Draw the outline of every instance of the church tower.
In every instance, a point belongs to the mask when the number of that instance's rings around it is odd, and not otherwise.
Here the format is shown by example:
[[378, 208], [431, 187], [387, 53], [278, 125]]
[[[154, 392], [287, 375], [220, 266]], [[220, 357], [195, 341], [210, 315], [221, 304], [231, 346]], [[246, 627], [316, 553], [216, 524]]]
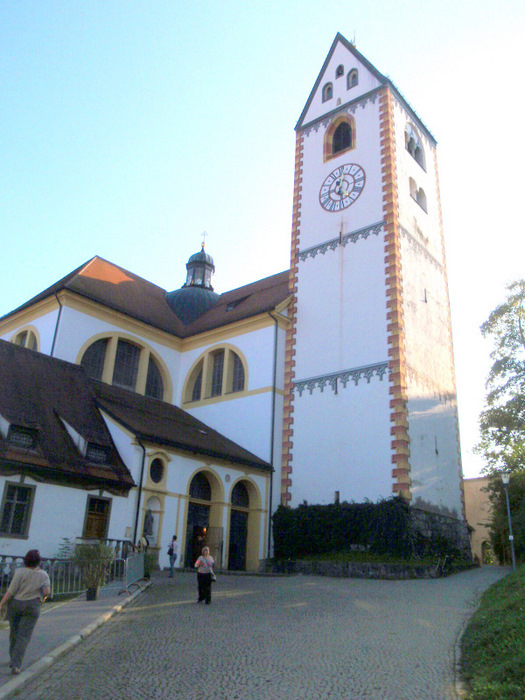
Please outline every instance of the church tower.
[[421, 507], [463, 518], [463, 500], [451, 331], [436, 155], [436, 141], [394, 85], [338, 33], [296, 126], [296, 149], [290, 281], [294, 297], [291, 326], [287, 338], [281, 503], [295, 506], [304, 501], [319, 503], [384, 498], [399, 493]]

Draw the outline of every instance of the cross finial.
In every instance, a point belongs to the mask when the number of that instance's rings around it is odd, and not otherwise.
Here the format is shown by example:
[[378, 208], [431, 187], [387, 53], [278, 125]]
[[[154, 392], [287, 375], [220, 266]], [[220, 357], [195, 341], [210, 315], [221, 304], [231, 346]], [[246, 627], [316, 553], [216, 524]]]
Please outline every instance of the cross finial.
[[204, 249], [206, 240], [206, 238], [208, 235], [206, 231], [203, 231], [201, 235], [202, 237], [202, 241], [201, 245], [202, 249]]

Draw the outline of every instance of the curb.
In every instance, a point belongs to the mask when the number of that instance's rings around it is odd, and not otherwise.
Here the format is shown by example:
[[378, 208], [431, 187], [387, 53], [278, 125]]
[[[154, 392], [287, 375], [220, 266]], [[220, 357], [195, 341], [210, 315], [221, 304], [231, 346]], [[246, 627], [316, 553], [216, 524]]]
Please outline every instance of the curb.
[[110, 611], [101, 615], [94, 621], [81, 630], [78, 634], [74, 635], [64, 643], [57, 647], [48, 654], [37, 661], [17, 676], [0, 687], [0, 700], [5, 700], [16, 695], [27, 683], [31, 681], [52, 665], [62, 656], [70, 651], [92, 633], [139, 596], [151, 585], [151, 581], [147, 581], [143, 586], [138, 588], [135, 592], [118, 604], [114, 606]]

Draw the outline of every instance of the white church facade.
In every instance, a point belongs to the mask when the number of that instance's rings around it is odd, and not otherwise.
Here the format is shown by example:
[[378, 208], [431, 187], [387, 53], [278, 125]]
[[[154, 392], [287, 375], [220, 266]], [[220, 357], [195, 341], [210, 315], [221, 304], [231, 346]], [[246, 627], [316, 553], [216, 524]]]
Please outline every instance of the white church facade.
[[[188, 260], [186, 282], [180, 290], [167, 291], [97, 256], [0, 320], [5, 366], [0, 393], [0, 554], [17, 552], [33, 544], [52, 557], [60, 537], [89, 537], [92, 531], [112, 540], [135, 540], [146, 530], [152, 546], [159, 549], [162, 564], [170, 537], [176, 533], [181, 544], [180, 565], [189, 564], [198, 545], [207, 540], [224, 567], [254, 569], [271, 553], [271, 514], [278, 505], [376, 500], [399, 494], [421, 507], [465, 520], [450, 319], [435, 140], [389, 79], [385, 78], [342, 35], [337, 35], [296, 127], [296, 155], [290, 269], [220, 295], [212, 287], [213, 259], [203, 249]], [[27, 366], [45, 381], [68, 382], [70, 373], [92, 403], [92, 422], [82, 428], [81, 406], [44, 392], [48, 407], [41, 415], [59, 415], [71, 442], [84, 450], [77, 476], [68, 480], [64, 461], [36, 469], [38, 443], [23, 449], [9, 442], [10, 431], [39, 432], [27, 409], [17, 407], [13, 392], [6, 388], [10, 376], [29, 391], [30, 382], [21, 378]], [[90, 430], [107, 446], [107, 483], [86, 459]], [[19, 533], [11, 531], [15, 506], [9, 505], [25, 487], [30, 505], [20, 505]], [[55, 522], [48, 540], [42, 539], [41, 514]], [[50, 498], [68, 505], [51, 515]], [[100, 507], [98, 522], [89, 505]], [[60, 427], [54, 426], [56, 441], [62, 440]]]

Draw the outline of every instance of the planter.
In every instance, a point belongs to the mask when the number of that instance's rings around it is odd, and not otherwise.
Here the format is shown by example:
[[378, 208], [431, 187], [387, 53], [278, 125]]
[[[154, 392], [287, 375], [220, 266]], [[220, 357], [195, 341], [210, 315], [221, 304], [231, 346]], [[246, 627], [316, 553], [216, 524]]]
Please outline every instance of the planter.
[[87, 588], [86, 591], [86, 600], [89, 601], [97, 600], [98, 594], [98, 587], [94, 588]]

